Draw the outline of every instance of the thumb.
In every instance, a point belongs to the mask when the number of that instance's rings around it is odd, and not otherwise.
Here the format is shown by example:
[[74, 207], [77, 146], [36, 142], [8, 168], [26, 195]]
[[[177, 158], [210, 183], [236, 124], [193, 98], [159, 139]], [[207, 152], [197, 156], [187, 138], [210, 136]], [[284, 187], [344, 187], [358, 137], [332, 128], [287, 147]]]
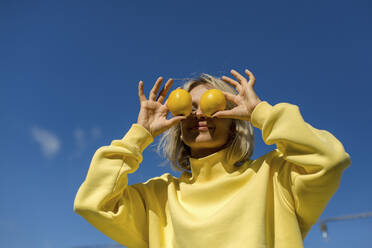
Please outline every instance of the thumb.
[[184, 116], [176, 116], [172, 118], [167, 121], [169, 123], [166, 123], [170, 126], [176, 125], [178, 123], [182, 120], [186, 119], [186, 117]]
[[236, 116], [235, 116], [233, 111], [231, 110], [225, 110], [223, 111], [217, 111], [214, 115], [213, 113], [212, 117], [223, 118], [236, 118]]

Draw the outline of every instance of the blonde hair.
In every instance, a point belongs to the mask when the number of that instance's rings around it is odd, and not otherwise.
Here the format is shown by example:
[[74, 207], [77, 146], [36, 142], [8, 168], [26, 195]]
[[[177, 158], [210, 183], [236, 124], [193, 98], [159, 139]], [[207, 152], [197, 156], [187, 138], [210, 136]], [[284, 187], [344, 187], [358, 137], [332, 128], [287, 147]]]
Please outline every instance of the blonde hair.
[[[190, 156], [190, 148], [181, 140], [181, 123], [178, 123], [167, 130], [163, 133], [159, 142], [156, 150], [159, 155], [163, 157], [167, 157], [171, 164], [172, 169], [182, 172], [191, 170], [188, 159]], [[231, 148], [228, 150], [227, 154], [228, 160], [233, 154], [237, 154], [239, 158], [236, 164], [237, 166], [247, 160], [249, 160], [253, 153], [254, 149], [254, 131], [250, 122], [236, 119], [232, 119], [232, 124], [235, 129], [235, 134], [231, 140], [230, 138], [230, 144]], [[197, 78], [191, 79], [184, 83], [183, 88], [189, 92], [195, 87], [201, 84], [210, 84], [215, 88], [236, 95], [237, 93], [234, 89], [221, 79], [212, 76], [204, 73]], [[231, 109], [237, 105], [233, 102], [227, 101], [226, 109]]]

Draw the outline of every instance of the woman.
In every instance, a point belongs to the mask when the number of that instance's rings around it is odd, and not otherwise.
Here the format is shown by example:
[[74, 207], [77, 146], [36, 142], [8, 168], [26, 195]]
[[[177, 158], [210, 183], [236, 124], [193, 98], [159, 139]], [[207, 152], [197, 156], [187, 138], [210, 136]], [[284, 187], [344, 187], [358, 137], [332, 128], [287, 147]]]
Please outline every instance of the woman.
[[[266, 101], [261, 101], [254, 91], [255, 78], [251, 72], [246, 70], [249, 81], [233, 69], [232, 74], [236, 80], [225, 76], [220, 79], [204, 74], [198, 79], [189, 82], [183, 87], [191, 93], [193, 104], [193, 113], [187, 117], [177, 116], [167, 120], [168, 108], [163, 103], [173, 81], [168, 81], [158, 95], [162, 79], [158, 79], [150, 93], [149, 100], [144, 95], [143, 83], [139, 82], [139, 96], [141, 107], [138, 120], [121, 140], [113, 140], [111, 145], [99, 148], [94, 155], [85, 181], [79, 189], [74, 204], [74, 210], [107, 236], [128, 247], [249, 247], [253, 248], [264, 247], [303, 247], [303, 239], [321, 214], [330, 198], [338, 188], [342, 172], [351, 162], [341, 143], [330, 132], [316, 129], [304, 121], [296, 105], [282, 103], [272, 106]], [[183, 171], [179, 179], [168, 173], [141, 183], [128, 186], [127, 174], [135, 172], [142, 160], [142, 152], [160, 133], [165, 133], [159, 145], [174, 167]], [[201, 95], [209, 88], [218, 88], [223, 90], [229, 104], [227, 110], [216, 112], [212, 118], [208, 118], [200, 111], [199, 100]], [[251, 124], [261, 130], [264, 142], [269, 145], [276, 144], [277, 148], [255, 160], [249, 159], [253, 152], [253, 130]]]

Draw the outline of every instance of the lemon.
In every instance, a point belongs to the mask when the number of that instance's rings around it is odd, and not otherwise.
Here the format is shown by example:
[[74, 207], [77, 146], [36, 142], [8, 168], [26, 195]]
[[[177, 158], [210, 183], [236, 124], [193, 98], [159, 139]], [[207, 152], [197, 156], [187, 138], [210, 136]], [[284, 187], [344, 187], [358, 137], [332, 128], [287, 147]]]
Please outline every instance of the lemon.
[[208, 117], [211, 117], [215, 112], [225, 110], [226, 106], [226, 100], [224, 95], [221, 90], [215, 89], [211, 89], [204, 92], [200, 99], [200, 106], [202, 113]]
[[173, 115], [174, 116], [182, 115], [187, 116], [192, 112], [192, 98], [189, 92], [183, 89], [176, 89], [170, 93], [169, 98], [168, 96], [167, 106], [170, 111]]

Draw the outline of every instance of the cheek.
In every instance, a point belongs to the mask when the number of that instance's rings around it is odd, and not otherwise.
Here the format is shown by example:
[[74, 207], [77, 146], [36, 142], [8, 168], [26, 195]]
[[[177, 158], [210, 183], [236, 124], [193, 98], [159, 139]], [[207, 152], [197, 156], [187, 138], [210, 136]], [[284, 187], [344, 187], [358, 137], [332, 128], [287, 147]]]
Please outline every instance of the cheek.
[[190, 135], [190, 130], [186, 127], [190, 126], [186, 124], [188, 123], [182, 123], [181, 121], [180, 129], [181, 131], [180, 136], [181, 134], [181, 140], [184, 141], [185, 137], [187, 140]]
[[232, 128], [232, 121], [229, 119], [224, 119], [226, 120], [221, 120], [217, 123], [216, 124], [216, 129], [218, 129], [220, 131], [225, 133], [226, 135], [226, 132], [229, 133], [231, 128]]

